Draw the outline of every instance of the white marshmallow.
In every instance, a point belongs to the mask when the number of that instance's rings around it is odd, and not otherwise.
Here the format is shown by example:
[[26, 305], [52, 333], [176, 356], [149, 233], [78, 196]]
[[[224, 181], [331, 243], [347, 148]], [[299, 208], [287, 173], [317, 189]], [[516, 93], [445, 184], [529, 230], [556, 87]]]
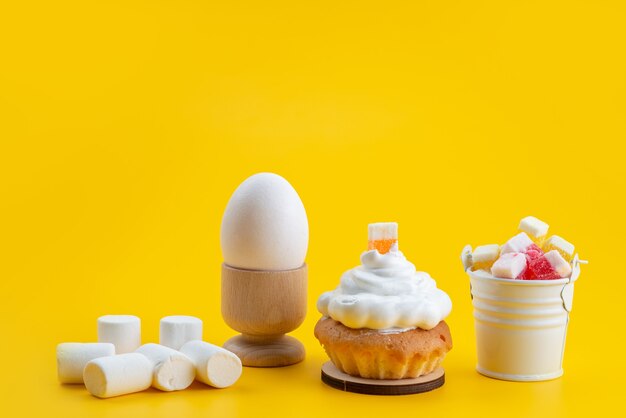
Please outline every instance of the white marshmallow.
[[575, 246], [563, 238], [557, 235], [552, 235], [545, 243], [544, 248], [554, 248], [560, 250], [569, 257], [572, 258], [574, 254]]
[[528, 247], [534, 243], [528, 236], [525, 232], [521, 232], [507, 241], [502, 247], [500, 251], [501, 254], [510, 253], [514, 253], [525, 252]]
[[496, 259], [499, 255], [500, 251], [500, 248], [498, 244], [491, 244], [479, 246], [473, 251], [472, 256], [473, 263], [489, 262]]
[[521, 253], [507, 253], [501, 255], [499, 259], [494, 263], [491, 269], [491, 272], [495, 277], [500, 278], [516, 279], [526, 268], [526, 256]]
[[98, 328], [98, 341], [113, 343], [117, 354], [129, 353], [135, 351], [141, 344], [141, 326], [139, 317], [131, 315], [107, 315], [99, 317], [97, 322]]
[[202, 340], [202, 321], [198, 318], [190, 316], [168, 316], [161, 319], [160, 324], [160, 344], [171, 348], [178, 351], [187, 342], [195, 340]]
[[561, 278], [569, 277], [571, 273], [572, 269], [570, 264], [565, 260], [557, 250], [552, 250], [545, 254], [545, 256], [548, 261]]
[[541, 238], [546, 236], [549, 228], [548, 224], [532, 216], [527, 216], [521, 220], [518, 229], [524, 232], [533, 237], [537, 238]]
[[61, 383], [83, 383], [83, 369], [88, 362], [96, 358], [115, 355], [115, 348], [113, 344], [107, 343], [59, 343], [56, 350], [58, 369], [58, 378]]
[[165, 346], [152, 343], [142, 345], [135, 352], [140, 353], [147, 357], [153, 363], [153, 373], [152, 386], [163, 391], [169, 391], [182, 390], [190, 386], [194, 379], [195, 375], [195, 368], [191, 359], [180, 352]]
[[139, 353], [128, 353], [119, 355], [94, 359], [87, 363], [83, 372], [84, 383], [88, 391], [93, 395], [100, 398], [107, 398], [141, 391], [150, 387], [152, 382], [153, 374], [153, 364], [147, 357]]
[[196, 371], [196, 379], [204, 383], [217, 388], [222, 388], [230, 386], [238, 380], [242, 371], [242, 365], [240, 359], [233, 353], [220, 347], [201, 341], [190, 341], [183, 346], [180, 351], [184, 354], [191, 358], [194, 363]]

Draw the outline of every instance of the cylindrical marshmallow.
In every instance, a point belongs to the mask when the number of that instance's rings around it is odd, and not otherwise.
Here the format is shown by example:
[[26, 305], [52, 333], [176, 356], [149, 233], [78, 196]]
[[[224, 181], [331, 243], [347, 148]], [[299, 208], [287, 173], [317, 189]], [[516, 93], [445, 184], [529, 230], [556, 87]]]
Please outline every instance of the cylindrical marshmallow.
[[220, 347], [201, 341], [190, 341], [183, 346], [180, 351], [184, 354], [191, 358], [194, 363], [196, 371], [196, 379], [204, 383], [217, 388], [222, 388], [230, 386], [238, 380], [242, 371], [242, 364], [239, 358], [231, 352]]
[[58, 373], [58, 378], [61, 383], [83, 383], [83, 369], [88, 362], [96, 358], [115, 355], [115, 346], [110, 343], [59, 343], [56, 350], [57, 355]]
[[84, 369], [83, 374], [84, 382], [87, 389], [92, 395], [101, 398], [107, 398], [141, 391], [150, 387], [152, 382], [153, 370], [153, 364], [147, 357], [139, 353], [127, 353], [114, 356], [97, 358], [88, 362]]
[[141, 326], [139, 317], [131, 315], [106, 315], [100, 317], [97, 322], [98, 326], [98, 341], [111, 343], [115, 345], [116, 353], [119, 354], [134, 352], [141, 344]]
[[202, 340], [202, 321], [198, 318], [190, 316], [168, 316], [161, 319], [160, 324], [160, 344], [171, 348], [178, 351], [187, 342], [195, 340]]
[[163, 391], [169, 391], [182, 390], [188, 387], [193, 382], [195, 375], [195, 368], [191, 359], [182, 353], [168, 347], [158, 344], [151, 343], [142, 345], [135, 351], [144, 355], [153, 363], [153, 375], [152, 386]]

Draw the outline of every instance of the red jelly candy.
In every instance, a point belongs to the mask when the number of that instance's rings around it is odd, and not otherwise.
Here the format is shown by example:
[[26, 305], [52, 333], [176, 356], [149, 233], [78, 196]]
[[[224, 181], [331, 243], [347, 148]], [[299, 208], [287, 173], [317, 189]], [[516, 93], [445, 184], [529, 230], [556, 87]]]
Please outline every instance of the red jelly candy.
[[558, 279], [559, 275], [552, 266], [543, 254], [537, 257], [533, 258], [527, 253], [527, 261], [528, 259], [527, 267], [523, 274], [521, 275], [521, 279], [526, 280], [547, 280]]
[[535, 244], [531, 244], [525, 251], [527, 258], [532, 259], [538, 258], [544, 254], [540, 247], [539, 247]]

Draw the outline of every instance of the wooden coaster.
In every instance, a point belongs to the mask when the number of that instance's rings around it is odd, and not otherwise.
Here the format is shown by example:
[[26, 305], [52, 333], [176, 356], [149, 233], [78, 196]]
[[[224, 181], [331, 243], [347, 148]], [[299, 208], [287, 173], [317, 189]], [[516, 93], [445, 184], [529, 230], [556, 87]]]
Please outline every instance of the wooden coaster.
[[401, 395], [421, 393], [433, 390], [442, 386], [445, 382], [445, 374], [443, 368], [439, 368], [427, 375], [412, 379], [385, 380], [367, 379], [348, 375], [338, 370], [330, 360], [322, 365], [321, 372], [321, 378], [324, 383], [336, 389], [349, 392], [374, 395]]

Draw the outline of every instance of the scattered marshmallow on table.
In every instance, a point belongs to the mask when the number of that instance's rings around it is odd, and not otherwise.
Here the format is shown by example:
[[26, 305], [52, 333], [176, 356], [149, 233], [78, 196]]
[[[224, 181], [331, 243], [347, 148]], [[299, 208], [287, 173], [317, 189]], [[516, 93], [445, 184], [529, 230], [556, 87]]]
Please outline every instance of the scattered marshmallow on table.
[[224, 388], [232, 385], [238, 380], [242, 372], [242, 364], [239, 358], [233, 353], [221, 347], [202, 341], [190, 341], [183, 346], [180, 351], [184, 354], [191, 358], [194, 363], [196, 371], [196, 379], [204, 383], [217, 388]]
[[115, 355], [115, 346], [110, 343], [59, 343], [56, 350], [58, 369], [58, 378], [61, 383], [83, 383], [83, 370], [86, 364], [90, 361], [97, 358]]
[[97, 322], [98, 328], [98, 341], [103, 342], [114, 343], [117, 354], [130, 353], [136, 350], [141, 344], [141, 323], [138, 317], [131, 315], [106, 315], [100, 317]]
[[159, 333], [160, 344], [171, 348], [178, 351], [187, 342], [195, 340], [202, 340], [203, 323], [200, 319], [192, 316], [185, 316], [177, 315], [175, 316], [168, 316], [161, 319], [160, 324], [160, 335]]
[[526, 268], [526, 256], [521, 253], [507, 253], [501, 255], [499, 259], [494, 263], [491, 269], [492, 275], [498, 278], [516, 279]]
[[152, 386], [163, 391], [169, 391], [182, 390], [190, 386], [194, 379], [195, 375], [195, 367], [191, 359], [182, 353], [166, 346], [152, 343], [141, 345], [136, 352], [144, 355], [153, 363], [153, 373]]
[[83, 374], [84, 382], [87, 389], [92, 395], [101, 398], [107, 398], [142, 391], [150, 387], [153, 379], [153, 364], [145, 355], [138, 353], [127, 353], [118, 355], [98, 358], [88, 362], [84, 369]]

